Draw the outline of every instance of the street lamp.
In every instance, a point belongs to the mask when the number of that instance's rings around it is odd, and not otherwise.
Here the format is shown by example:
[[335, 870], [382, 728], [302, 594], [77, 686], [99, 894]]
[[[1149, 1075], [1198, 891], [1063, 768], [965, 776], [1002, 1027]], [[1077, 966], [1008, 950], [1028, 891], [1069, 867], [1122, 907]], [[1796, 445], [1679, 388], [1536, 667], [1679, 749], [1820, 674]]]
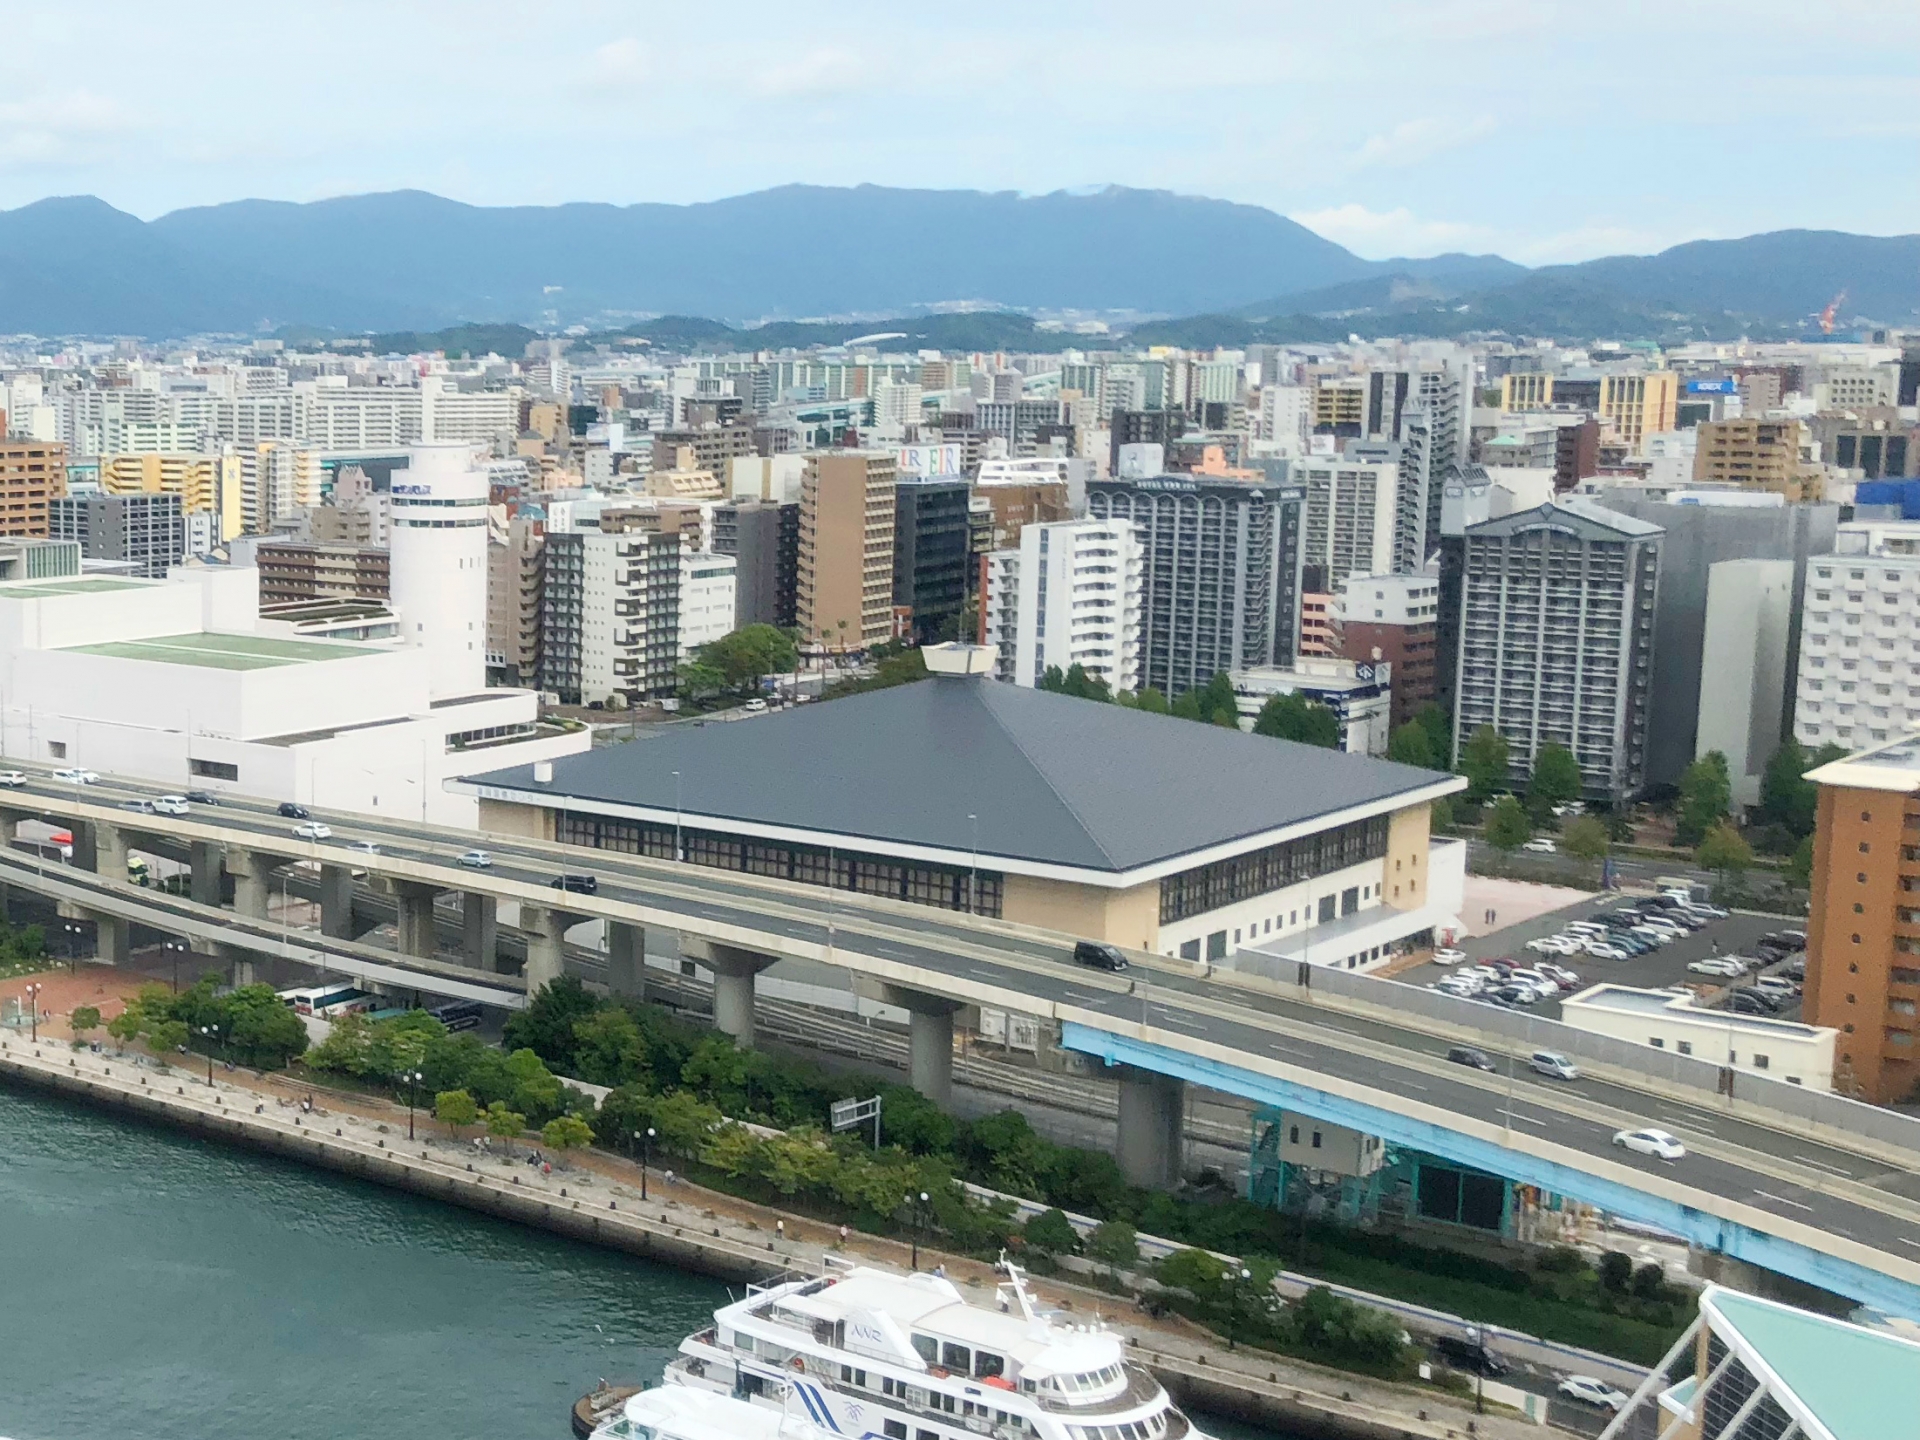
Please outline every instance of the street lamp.
[[424, 1077], [422, 1072], [416, 1069], [405, 1072], [404, 1077], [408, 1084], [409, 1124], [409, 1142], [415, 1140], [415, 1109], [418, 1084]]
[[189, 945], [183, 940], [169, 939], [162, 942], [162, 949], [170, 958], [172, 970], [172, 991], [178, 993], [178, 966], [182, 955], [187, 952]]
[[970, 849], [971, 855], [968, 894], [968, 911], [970, 915], [977, 913], [978, 829], [978, 816], [970, 812], [967, 817], [970, 825]]
[[682, 800], [681, 771], [676, 769], [672, 771], [675, 790], [674, 858], [677, 862], [684, 859], [682, 843]]
[[76, 922], [68, 921], [61, 924], [64, 937], [64, 947], [67, 952], [71, 974], [77, 973], [77, 958], [84, 926]]
[[207, 1043], [207, 1083], [211, 1088], [214, 1084], [213, 1061], [213, 1046], [220, 1036], [220, 1027], [216, 1025], [202, 1025], [200, 1032]]
[[930, 1201], [928, 1192], [920, 1191], [914, 1209], [911, 1233], [911, 1269], [917, 1271], [918, 1267], [918, 1248]]
[[657, 1134], [655, 1128], [650, 1126], [643, 1132], [635, 1131], [635, 1140], [641, 1145], [641, 1197], [644, 1203], [648, 1198], [648, 1175], [651, 1145]]
[[39, 983], [31, 983], [24, 987], [29, 1006], [32, 1042], [37, 1043], [38, 994], [45, 988]]
[[1238, 1273], [1238, 1282], [1233, 1291], [1234, 1298], [1229, 1317], [1228, 1342], [1230, 1351], [1235, 1348], [1236, 1336], [1247, 1292], [1246, 1288], [1253, 1278], [1250, 1268], [1242, 1267]]

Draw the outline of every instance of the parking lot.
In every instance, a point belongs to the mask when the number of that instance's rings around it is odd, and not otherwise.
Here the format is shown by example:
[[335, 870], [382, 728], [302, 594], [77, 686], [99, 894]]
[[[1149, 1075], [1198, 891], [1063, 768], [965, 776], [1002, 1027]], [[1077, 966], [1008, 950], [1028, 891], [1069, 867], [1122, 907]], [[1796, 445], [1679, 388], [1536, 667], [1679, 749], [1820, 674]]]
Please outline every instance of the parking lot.
[[[1801, 920], [1736, 913], [1641, 955], [1617, 962], [1589, 956], [1540, 956], [1526, 948], [1526, 941], [1556, 933], [1565, 925], [1629, 903], [1632, 897], [1610, 893], [1482, 936], [1465, 939], [1456, 947], [1468, 953], [1470, 963], [1505, 956], [1525, 963], [1543, 958], [1573, 970], [1590, 983], [1613, 982], [1645, 989], [1687, 984], [1709, 999], [1728, 983], [1722, 979], [1689, 972], [1687, 964], [1714, 955], [1754, 955], [1753, 945], [1764, 935], [1779, 930], [1805, 928]], [[1446, 975], [1450, 968], [1429, 963], [1397, 974], [1394, 978], [1410, 984], [1426, 985]], [[1558, 1000], [1548, 999], [1528, 1008], [1528, 1012], [1558, 1018]], [[1778, 1018], [1798, 1018], [1798, 1006], [1782, 1009]]]

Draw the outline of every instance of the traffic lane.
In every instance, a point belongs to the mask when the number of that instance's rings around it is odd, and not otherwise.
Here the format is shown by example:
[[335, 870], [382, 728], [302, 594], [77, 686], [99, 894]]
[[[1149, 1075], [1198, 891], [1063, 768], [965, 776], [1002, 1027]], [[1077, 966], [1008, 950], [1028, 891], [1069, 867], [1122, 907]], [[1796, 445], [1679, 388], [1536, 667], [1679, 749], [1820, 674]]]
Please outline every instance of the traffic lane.
[[1810, 1186], [1778, 1178], [1735, 1161], [1692, 1150], [1679, 1162], [1665, 1162], [1613, 1145], [1615, 1131], [1648, 1123], [1640, 1120], [1622, 1126], [1546, 1109], [1516, 1089], [1512, 1094], [1425, 1071], [1412, 1071], [1394, 1063], [1300, 1037], [1277, 1037], [1239, 1022], [1157, 1007], [1149, 1011], [1155, 1024], [1248, 1053], [1311, 1066], [1318, 1073], [1438, 1107], [1450, 1113], [1534, 1135], [1594, 1159], [1603, 1157], [1650, 1176], [1665, 1176], [1726, 1199], [1756, 1206], [1786, 1218], [1818, 1223], [1823, 1229], [1904, 1256], [1906, 1247], [1920, 1253], [1920, 1226]]

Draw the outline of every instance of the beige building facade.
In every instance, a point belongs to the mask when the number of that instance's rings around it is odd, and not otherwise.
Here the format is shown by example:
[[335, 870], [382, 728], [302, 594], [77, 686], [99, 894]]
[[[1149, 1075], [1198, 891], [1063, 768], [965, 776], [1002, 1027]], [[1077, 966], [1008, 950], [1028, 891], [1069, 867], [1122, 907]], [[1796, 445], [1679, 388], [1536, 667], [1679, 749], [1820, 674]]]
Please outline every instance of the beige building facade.
[[892, 604], [896, 461], [891, 453], [849, 450], [808, 455], [802, 484], [797, 582], [797, 623], [807, 638], [841, 651], [869, 647], [886, 641], [892, 633]]

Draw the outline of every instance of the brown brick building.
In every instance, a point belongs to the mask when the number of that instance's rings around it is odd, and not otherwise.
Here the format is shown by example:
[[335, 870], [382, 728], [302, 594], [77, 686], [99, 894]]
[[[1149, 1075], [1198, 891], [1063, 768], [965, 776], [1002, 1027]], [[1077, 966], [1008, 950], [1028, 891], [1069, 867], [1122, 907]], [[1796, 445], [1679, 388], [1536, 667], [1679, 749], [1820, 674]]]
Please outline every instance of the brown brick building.
[[0, 535], [40, 538], [49, 535], [49, 508], [51, 501], [66, 495], [66, 454], [63, 443], [29, 440], [0, 440]]
[[1409, 722], [1417, 711], [1437, 697], [1437, 637], [1438, 577], [1426, 575], [1352, 576], [1332, 608], [1332, 629], [1335, 654], [1360, 662], [1385, 661], [1391, 663], [1391, 722], [1394, 728]]
[[1803, 1017], [1808, 1023], [1838, 1029], [1834, 1089], [1882, 1104], [1908, 1100], [1920, 1082], [1920, 758], [1920, 739], [1909, 736], [1812, 771], [1819, 788]]

